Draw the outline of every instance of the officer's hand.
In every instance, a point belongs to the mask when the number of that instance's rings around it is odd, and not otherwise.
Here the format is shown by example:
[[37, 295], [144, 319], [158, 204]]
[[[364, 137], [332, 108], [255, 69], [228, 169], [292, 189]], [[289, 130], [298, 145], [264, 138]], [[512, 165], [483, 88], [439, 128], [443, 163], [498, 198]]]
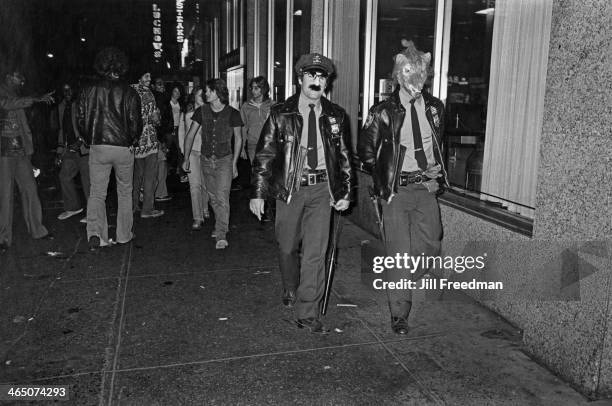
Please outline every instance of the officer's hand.
[[423, 186], [426, 187], [429, 192], [434, 194], [438, 191], [439, 187], [438, 181], [434, 179], [432, 179], [428, 181], [422, 183]]
[[349, 201], [345, 199], [340, 199], [342, 200], [339, 200], [333, 205], [334, 209], [341, 212], [349, 208], [350, 203]]
[[233, 179], [237, 178], [238, 176], [238, 171], [237, 166], [234, 162], [233, 167]]
[[190, 163], [188, 158], [184, 159], [181, 166], [182, 170], [186, 173], [190, 173]]
[[240, 156], [240, 158], [245, 159], [249, 158], [247, 156], [247, 154], [246, 149], [242, 149]]
[[249, 205], [250, 210], [261, 222], [261, 217], [264, 213], [264, 199], [256, 198], [250, 200]]

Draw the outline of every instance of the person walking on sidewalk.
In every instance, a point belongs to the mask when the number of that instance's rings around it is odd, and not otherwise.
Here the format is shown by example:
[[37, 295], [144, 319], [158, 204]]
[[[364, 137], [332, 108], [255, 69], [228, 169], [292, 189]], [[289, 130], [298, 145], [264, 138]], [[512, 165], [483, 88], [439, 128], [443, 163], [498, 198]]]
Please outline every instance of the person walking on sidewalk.
[[[381, 201], [383, 214], [384, 240], [387, 255], [406, 254], [413, 256], [434, 256], [440, 253], [442, 230], [437, 195], [445, 178], [442, 145], [444, 107], [441, 101], [423, 90], [432, 55], [418, 51], [412, 42], [403, 41], [405, 49], [394, 57], [393, 79], [399, 84], [391, 96], [371, 108], [360, 135], [358, 145], [358, 155], [365, 169], [371, 171], [374, 185], [374, 196]], [[408, 334], [408, 318], [412, 305], [412, 292], [408, 289], [387, 289], [392, 329], [397, 334]], [[428, 269], [420, 269], [411, 274], [404, 269], [393, 268], [384, 270], [388, 282], [398, 282], [405, 278], [419, 279]]]
[[203, 95], [203, 91], [201, 87], [197, 87], [193, 91], [187, 104], [187, 111], [181, 116], [178, 130], [179, 146], [185, 159], [189, 159], [190, 165], [190, 172], [187, 174], [189, 183], [193, 218], [192, 229], [197, 231], [201, 230], [205, 219], [210, 218], [208, 207], [209, 200], [201, 169], [201, 128], [199, 128], [195, 135], [191, 152], [188, 157], [184, 153], [184, 144], [186, 133], [191, 126], [194, 111], [204, 105]]
[[154, 96], [150, 89], [151, 77], [150, 72], [145, 72], [139, 79], [137, 84], [130, 85], [136, 90], [140, 98], [143, 128], [135, 150], [133, 190], [133, 209], [137, 212], [139, 204], [141, 187], [143, 191], [142, 196], [142, 205], [141, 218], [150, 218], [159, 217], [164, 214], [164, 210], [158, 210], [154, 208], [154, 199], [158, 178], [158, 147], [159, 145], [157, 137], [156, 126], [159, 121], [159, 115]]
[[78, 121], [80, 134], [85, 134], [91, 147], [89, 161], [91, 186], [87, 209], [87, 235], [90, 251], [109, 244], [106, 204], [107, 190], [111, 169], [114, 169], [117, 187], [118, 205], [116, 239], [117, 243], [128, 243], [134, 236], [132, 231], [133, 225], [132, 197], [133, 187], [134, 148], [137, 144], [143, 129], [140, 98], [136, 91], [120, 79], [128, 69], [128, 60], [125, 54], [116, 48], [110, 47], [99, 52], [95, 59], [94, 68], [101, 77], [93, 83], [84, 87], [79, 96], [78, 104], [79, 108]]
[[160, 202], [165, 202], [172, 199], [168, 191], [167, 182], [169, 171], [179, 175], [179, 170], [182, 160], [178, 158], [181, 154], [178, 144], [178, 130], [180, 122], [180, 116], [183, 111], [181, 86], [175, 84], [171, 89], [170, 98], [166, 102], [167, 106], [162, 109], [169, 114], [167, 126], [169, 132], [166, 136], [166, 142], [162, 153], [158, 175], [158, 185], [155, 194], [155, 201]]
[[242, 146], [241, 128], [243, 124], [239, 111], [228, 105], [229, 93], [226, 83], [221, 79], [211, 79], [206, 82], [205, 95], [207, 103], [196, 110], [192, 117], [192, 123], [186, 136], [184, 145], [185, 157], [183, 161], [182, 168], [188, 173], [190, 169], [189, 157], [193, 148], [193, 144], [197, 131], [201, 128], [202, 143], [201, 148], [201, 167], [205, 184], [215, 216], [215, 228], [212, 235], [216, 240], [216, 249], [224, 249], [228, 246], [227, 235], [229, 228], [230, 206], [229, 198], [230, 194], [232, 179], [238, 176], [237, 163]]
[[[240, 113], [245, 126], [242, 129], [243, 140], [245, 145], [242, 152], [242, 158], [248, 158], [252, 168], [257, 144], [264, 124], [269, 115], [270, 109], [273, 103], [269, 96], [270, 87], [265, 77], [259, 76], [252, 79], [249, 83], [249, 88], [252, 98], [241, 106]], [[264, 221], [272, 221], [274, 217], [273, 211], [274, 199], [269, 199], [266, 203], [266, 209], [263, 218]]]
[[295, 306], [298, 327], [305, 327], [314, 333], [325, 333], [329, 330], [319, 320], [319, 304], [324, 294], [325, 280], [325, 256], [328, 245], [331, 213], [331, 207], [340, 212], [349, 208], [353, 176], [350, 164], [350, 153], [347, 147], [350, 124], [344, 109], [323, 97], [323, 93], [330, 83], [329, 77], [335, 72], [331, 60], [317, 53], [301, 55], [295, 67], [301, 92], [288, 98], [285, 102], [274, 105], [261, 133], [261, 138], [258, 142], [253, 165], [253, 189], [250, 210], [260, 219], [264, 212], [264, 200], [271, 195], [277, 198], [276, 209], [275, 232], [279, 248], [279, 258], [283, 287], [282, 301], [285, 306]]
[[19, 70], [11, 70], [5, 77], [5, 83], [0, 86], [0, 253], [4, 252], [12, 243], [13, 208], [14, 188], [15, 182], [19, 188], [23, 213], [26, 225], [30, 234], [36, 240], [51, 235], [42, 223], [42, 210], [32, 166], [31, 158], [34, 151], [33, 146], [32, 135], [24, 109], [31, 107], [35, 103], [40, 102], [49, 104], [53, 103], [52, 91], [40, 97], [23, 97], [19, 95], [20, 90], [25, 82], [25, 78]]
[[271, 106], [274, 104], [269, 95], [270, 86], [264, 76], [259, 76], [250, 80], [249, 84], [249, 88], [252, 97], [245, 103], [242, 106], [240, 110], [241, 116], [244, 123], [244, 127], [242, 127], [242, 134], [245, 146], [243, 150], [245, 153], [244, 158], [248, 157], [252, 166], [254, 160], [257, 143], [258, 142], [265, 122], [269, 115]]
[[[62, 87], [64, 98], [58, 105], [54, 112], [54, 121], [58, 123], [58, 147], [56, 152], [61, 163], [59, 176], [64, 206], [64, 211], [57, 216], [58, 220], [65, 220], [83, 211], [83, 206], [75, 185], [75, 177], [80, 174], [81, 183], [86, 205], [89, 197], [90, 184], [89, 175], [89, 147], [79, 132], [77, 122], [77, 106], [72, 88], [69, 83], [65, 83]], [[86, 216], [81, 219], [81, 223], [86, 223]]]

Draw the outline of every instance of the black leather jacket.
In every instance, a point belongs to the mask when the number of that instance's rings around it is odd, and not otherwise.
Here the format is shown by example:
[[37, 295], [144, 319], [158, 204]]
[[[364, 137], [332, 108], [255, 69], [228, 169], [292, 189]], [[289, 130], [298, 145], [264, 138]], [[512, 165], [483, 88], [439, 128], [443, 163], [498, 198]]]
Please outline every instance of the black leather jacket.
[[[303, 123], [303, 118], [298, 109], [299, 93], [272, 107], [269, 116], [264, 125], [256, 150], [253, 166], [253, 189], [252, 198], [264, 198], [272, 196], [289, 203], [293, 194], [299, 187], [299, 181], [301, 177], [301, 168], [296, 168], [296, 163], [299, 152]], [[321, 102], [322, 111], [319, 121], [320, 132], [323, 140], [327, 175], [330, 194], [335, 202], [342, 199], [351, 200], [351, 189], [354, 184], [353, 174], [350, 164], [350, 153], [347, 147], [347, 141], [350, 135], [350, 123], [344, 109], [322, 97]]]
[[80, 93], [78, 101], [78, 114], [77, 121], [80, 133], [90, 145], [107, 145], [127, 147], [134, 146], [138, 141], [143, 128], [140, 97], [136, 91], [128, 85], [119, 81], [105, 78], [93, 85], [85, 86]]
[[[400, 101], [398, 89], [389, 98], [371, 107], [368, 117], [361, 131], [358, 143], [358, 154], [364, 169], [372, 174], [375, 195], [386, 200], [398, 192], [399, 177], [398, 173], [401, 169], [399, 164], [400, 156], [400, 132], [406, 112]], [[446, 180], [446, 173], [444, 164], [442, 136], [444, 132], [444, 106], [442, 101], [423, 91], [422, 95], [425, 103], [426, 116], [432, 130], [434, 159], [442, 167], [442, 177], [438, 178], [441, 187], [448, 184]]]

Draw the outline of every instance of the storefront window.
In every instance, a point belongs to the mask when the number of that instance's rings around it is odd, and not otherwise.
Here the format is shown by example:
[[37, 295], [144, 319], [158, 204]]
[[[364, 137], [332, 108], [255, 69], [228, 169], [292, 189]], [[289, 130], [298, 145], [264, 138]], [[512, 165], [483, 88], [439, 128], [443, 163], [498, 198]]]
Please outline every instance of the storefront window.
[[375, 103], [388, 97], [393, 90], [393, 81], [391, 77], [391, 73], [393, 66], [393, 57], [402, 50], [401, 40], [405, 39], [413, 41], [416, 47], [423, 52], [431, 52], [433, 56], [435, 25], [435, 2], [420, 0], [378, 0], [378, 17], [376, 34], [375, 79], [375, 92], [374, 99]]
[[273, 91], [272, 94], [273, 99], [280, 102], [285, 100], [286, 96], [285, 84], [286, 64], [285, 58], [286, 54], [287, 15], [287, 0], [275, 0], [274, 5], [274, 63]]
[[[301, 55], [306, 54], [310, 52], [310, 40], [311, 18], [311, 0], [294, 0], [293, 17], [293, 62], [292, 66], [295, 66], [295, 64]], [[293, 84], [297, 84], [296, 80]]]
[[[363, 118], [372, 105], [388, 97], [394, 90], [391, 74], [393, 66], [393, 57], [402, 50], [401, 39], [412, 40], [418, 49], [432, 54], [432, 65], [435, 57], [434, 50], [434, 42], [436, 22], [436, 2], [432, 0], [360, 0], [359, 55], [360, 63], [359, 77], [360, 95], [358, 124], [361, 128]], [[426, 85], [430, 87], [432, 77]]]
[[452, 186], [470, 191], [480, 191], [485, 137], [493, 23], [493, 0], [478, 0], [453, 4], [451, 22], [446, 109], [446, 132], [445, 136], [447, 159], [448, 180]]
[[445, 157], [449, 183], [457, 189], [473, 191], [475, 195], [480, 191], [485, 135], [494, 11], [494, 0], [435, 1], [431, 0], [360, 0], [360, 58], [363, 62], [360, 68], [360, 96], [359, 117], [360, 121], [372, 105], [387, 98], [394, 89], [391, 73], [394, 57], [402, 48], [401, 39], [411, 40], [420, 51], [432, 53], [432, 74], [425, 86], [425, 90], [437, 97], [441, 97], [446, 106], [445, 129]]

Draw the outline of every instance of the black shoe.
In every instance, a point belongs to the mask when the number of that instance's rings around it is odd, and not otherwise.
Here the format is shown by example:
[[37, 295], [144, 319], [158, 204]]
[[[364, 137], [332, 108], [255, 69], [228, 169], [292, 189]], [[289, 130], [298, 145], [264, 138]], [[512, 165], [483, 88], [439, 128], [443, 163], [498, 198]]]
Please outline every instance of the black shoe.
[[284, 290], [283, 293], [282, 297], [282, 301], [283, 305], [289, 308], [293, 307], [296, 301], [296, 296], [295, 291], [289, 290]]
[[93, 236], [91, 237], [90, 237], [88, 242], [89, 250], [93, 252], [98, 250], [100, 247], [100, 238], [97, 236]]
[[317, 319], [310, 317], [312, 318], [300, 319], [296, 320], [296, 325], [297, 323], [298, 328], [308, 328], [311, 333], [324, 334], [329, 333], [329, 329], [323, 325], [321, 321]]
[[391, 317], [391, 326], [394, 333], [402, 335], [406, 335], [408, 333], [409, 329], [408, 325], [407, 318], [399, 317]]

